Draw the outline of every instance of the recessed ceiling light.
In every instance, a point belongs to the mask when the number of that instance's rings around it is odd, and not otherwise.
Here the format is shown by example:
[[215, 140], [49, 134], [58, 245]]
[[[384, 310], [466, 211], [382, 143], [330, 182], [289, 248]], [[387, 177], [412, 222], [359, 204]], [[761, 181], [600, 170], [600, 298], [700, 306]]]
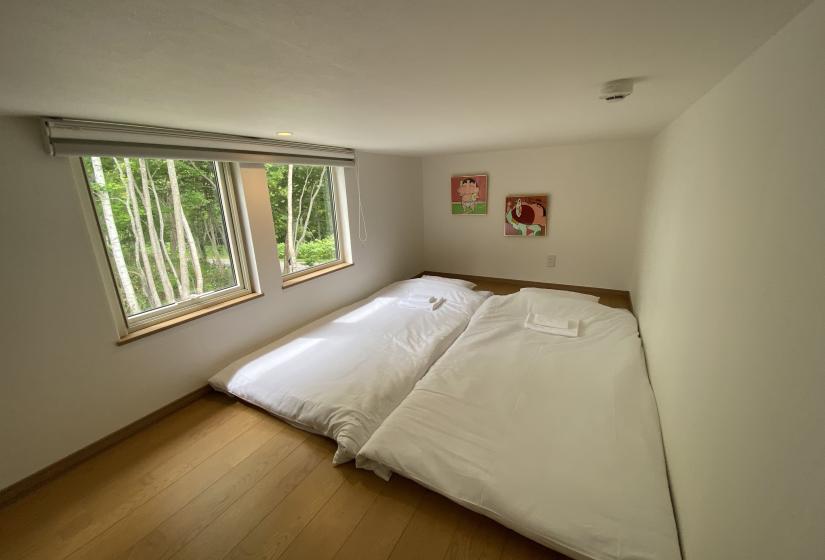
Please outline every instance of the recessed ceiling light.
[[277, 136], [282, 137], [288, 137], [292, 136], [292, 132], [288, 131], [278, 131], [276, 134]]

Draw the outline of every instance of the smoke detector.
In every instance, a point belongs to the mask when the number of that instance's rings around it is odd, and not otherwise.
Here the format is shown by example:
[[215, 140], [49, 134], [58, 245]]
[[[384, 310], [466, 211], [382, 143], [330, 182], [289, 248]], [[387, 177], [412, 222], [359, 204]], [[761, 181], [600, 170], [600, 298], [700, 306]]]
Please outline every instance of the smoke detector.
[[634, 81], [631, 79], [620, 79], [607, 82], [602, 86], [600, 97], [603, 100], [609, 103], [621, 101], [633, 93], [634, 85]]

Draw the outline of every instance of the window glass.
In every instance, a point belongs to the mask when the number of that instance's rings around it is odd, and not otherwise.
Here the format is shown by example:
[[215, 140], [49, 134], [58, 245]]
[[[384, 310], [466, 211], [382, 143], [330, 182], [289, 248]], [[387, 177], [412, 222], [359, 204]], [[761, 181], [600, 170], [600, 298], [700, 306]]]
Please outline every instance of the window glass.
[[240, 286], [238, 262], [231, 221], [227, 219], [226, 190], [221, 166], [216, 162], [141, 158], [88, 156], [81, 158], [117, 289], [127, 321], [157, 310], [165, 310]]
[[330, 168], [323, 166], [266, 164], [267, 183], [275, 227], [278, 251], [282, 274], [286, 276], [341, 261], [335, 212], [334, 187]]

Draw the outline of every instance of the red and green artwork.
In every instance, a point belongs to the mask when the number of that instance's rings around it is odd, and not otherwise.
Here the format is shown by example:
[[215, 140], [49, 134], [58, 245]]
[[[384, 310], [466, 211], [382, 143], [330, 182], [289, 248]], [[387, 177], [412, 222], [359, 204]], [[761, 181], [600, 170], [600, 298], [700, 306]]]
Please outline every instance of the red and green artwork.
[[506, 197], [505, 212], [505, 236], [537, 237], [546, 235], [548, 220], [547, 210], [548, 206], [548, 195], [511, 195]]

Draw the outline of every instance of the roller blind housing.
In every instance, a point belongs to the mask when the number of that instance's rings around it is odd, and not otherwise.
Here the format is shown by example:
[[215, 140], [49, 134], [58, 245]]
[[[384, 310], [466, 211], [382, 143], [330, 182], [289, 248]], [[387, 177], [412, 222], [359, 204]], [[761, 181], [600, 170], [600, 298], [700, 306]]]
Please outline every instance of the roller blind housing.
[[43, 118], [42, 122], [47, 148], [52, 156], [118, 156], [267, 163], [286, 163], [334, 166], [355, 166], [355, 150], [346, 148], [234, 135], [177, 129], [96, 121], [55, 118]]

